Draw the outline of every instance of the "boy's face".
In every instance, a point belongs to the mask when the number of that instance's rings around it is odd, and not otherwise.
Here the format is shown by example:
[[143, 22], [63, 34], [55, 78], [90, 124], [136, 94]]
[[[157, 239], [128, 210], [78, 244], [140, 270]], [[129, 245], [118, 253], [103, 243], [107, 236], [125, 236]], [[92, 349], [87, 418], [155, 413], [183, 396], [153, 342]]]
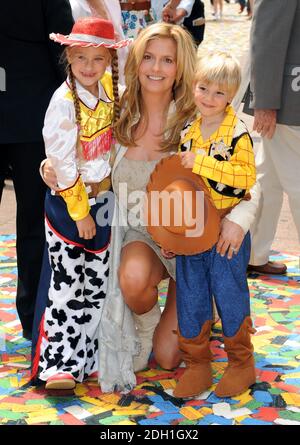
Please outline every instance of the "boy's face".
[[227, 90], [216, 83], [209, 83], [200, 80], [194, 83], [194, 97], [195, 103], [202, 116], [207, 117], [217, 116], [225, 111], [227, 105], [232, 101], [233, 97]]

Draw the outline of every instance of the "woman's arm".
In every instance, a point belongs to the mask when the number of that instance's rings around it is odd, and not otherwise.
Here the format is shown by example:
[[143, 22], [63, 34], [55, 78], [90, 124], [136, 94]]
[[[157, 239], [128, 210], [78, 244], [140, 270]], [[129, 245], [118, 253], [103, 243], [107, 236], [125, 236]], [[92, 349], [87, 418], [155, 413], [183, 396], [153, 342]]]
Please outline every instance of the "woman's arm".
[[223, 256], [227, 253], [230, 260], [235, 252], [237, 253], [243, 241], [245, 234], [249, 231], [250, 227], [254, 221], [259, 205], [261, 192], [259, 183], [255, 183], [255, 185], [250, 189], [251, 199], [248, 201], [243, 200], [222, 220], [221, 231], [219, 240], [217, 244], [217, 252]]
[[52, 166], [51, 161], [50, 159], [46, 158], [41, 162], [39, 170], [40, 175], [47, 186], [51, 189], [55, 191], [59, 191], [60, 189], [57, 183], [57, 176]]
[[245, 235], [249, 230], [254, 221], [260, 202], [261, 190], [259, 182], [256, 182], [250, 190], [251, 198], [249, 201], [242, 200], [226, 217], [228, 220], [233, 222], [239, 225], [243, 230]]

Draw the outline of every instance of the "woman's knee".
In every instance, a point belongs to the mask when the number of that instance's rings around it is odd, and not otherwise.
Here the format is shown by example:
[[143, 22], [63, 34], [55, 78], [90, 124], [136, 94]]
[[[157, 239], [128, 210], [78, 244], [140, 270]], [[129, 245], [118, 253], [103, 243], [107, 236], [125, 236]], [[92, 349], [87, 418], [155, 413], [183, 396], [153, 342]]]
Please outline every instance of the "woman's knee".
[[125, 297], [125, 295], [132, 296], [137, 296], [147, 287], [149, 279], [147, 275], [144, 271], [140, 269], [138, 264], [134, 262], [128, 262], [125, 266], [121, 265], [119, 271], [119, 277], [120, 287], [122, 292]]
[[140, 265], [135, 263], [136, 262], [126, 263], [125, 267], [121, 265], [119, 272], [119, 278], [120, 288], [123, 295], [124, 299], [127, 304], [134, 312], [138, 314], [142, 314], [150, 310], [155, 302], [149, 301], [149, 295], [153, 293], [149, 291], [151, 287], [150, 279], [151, 275], [141, 268]]

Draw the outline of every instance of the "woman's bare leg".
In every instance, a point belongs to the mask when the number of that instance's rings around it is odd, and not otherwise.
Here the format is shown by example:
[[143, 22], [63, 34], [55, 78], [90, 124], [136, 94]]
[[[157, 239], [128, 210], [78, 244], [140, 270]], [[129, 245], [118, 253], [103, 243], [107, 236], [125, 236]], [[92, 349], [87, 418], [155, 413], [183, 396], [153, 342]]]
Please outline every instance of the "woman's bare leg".
[[164, 266], [156, 254], [147, 244], [140, 242], [132, 242], [124, 247], [122, 250], [119, 272], [119, 277], [120, 287], [126, 303], [133, 312], [137, 314], [142, 314], [150, 311], [157, 301], [158, 297], [158, 290], [157, 286], [166, 275], [166, 271]]
[[[142, 314], [150, 311], [157, 301], [158, 297], [158, 286], [161, 280], [167, 277], [166, 269], [153, 250], [147, 244], [140, 242], [132, 242], [123, 248], [121, 256], [121, 260], [119, 274], [120, 287], [126, 303], [133, 312], [137, 314]], [[176, 285], [173, 279], [170, 279], [166, 304], [159, 323], [155, 331], [153, 339], [153, 348], [155, 357], [158, 364], [165, 369], [171, 369], [178, 366], [181, 360], [178, 344], [177, 335], [172, 331], [177, 330], [176, 295]]]
[[178, 346], [177, 334], [172, 331], [177, 331], [177, 327], [176, 296], [176, 285], [173, 279], [170, 279], [166, 303], [165, 308], [162, 314], [161, 319], [155, 331], [153, 339], [153, 348], [155, 359], [160, 366], [165, 369], [172, 369], [178, 366], [182, 360]]

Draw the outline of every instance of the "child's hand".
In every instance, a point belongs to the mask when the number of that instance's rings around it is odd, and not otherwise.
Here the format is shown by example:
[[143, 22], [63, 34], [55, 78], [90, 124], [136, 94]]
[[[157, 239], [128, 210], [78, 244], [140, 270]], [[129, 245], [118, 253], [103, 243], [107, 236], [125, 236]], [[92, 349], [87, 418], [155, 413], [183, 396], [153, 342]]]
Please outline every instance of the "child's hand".
[[90, 214], [89, 213], [86, 217], [81, 220], [77, 221], [76, 222], [77, 228], [79, 233], [79, 237], [85, 239], [92, 239], [96, 234], [96, 226], [94, 220]]
[[222, 221], [221, 228], [221, 232], [216, 248], [217, 252], [222, 256], [225, 256], [227, 252], [228, 259], [232, 258], [234, 254], [237, 254], [243, 241], [245, 234], [242, 228], [237, 224], [229, 220], [225, 217]]
[[181, 158], [181, 162], [184, 167], [187, 168], [193, 168], [196, 155], [196, 154], [190, 151], [186, 152], [184, 152], [180, 153]]
[[176, 256], [176, 254], [172, 252], [168, 251], [164, 250], [166, 249], [161, 248], [161, 252], [163, 256], [167, 259], [171, 259]]

